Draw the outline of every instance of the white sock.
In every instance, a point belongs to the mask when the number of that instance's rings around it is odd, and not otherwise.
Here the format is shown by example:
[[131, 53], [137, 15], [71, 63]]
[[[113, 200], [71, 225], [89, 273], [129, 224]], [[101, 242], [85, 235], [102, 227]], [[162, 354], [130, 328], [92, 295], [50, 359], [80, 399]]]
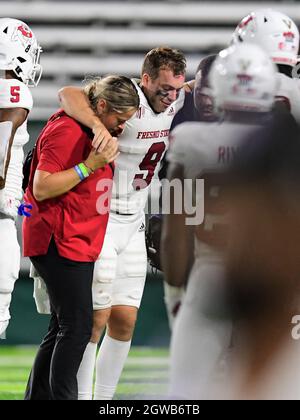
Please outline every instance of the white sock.
[[125, 342], [113, 339], [106, 334], [102, 342], [99, 352], [96, 364], [96, 380], [94, 396], [94, 400], [112, 400], [114, 395], [131, 346], [131, 341]]
[[79, 369], [77, 374], [78, 390], [78, 400], [92, 400], [93, 390], [93, 380], [95, 364], [97, 348], [97, 344], [90, 342], [87, 346]]
[[164, 298], [168, 316], [169, 324], [171, 331], [173, 330], [174, 323], [182, 301], [185, 294], [185, 288], [183, 287], [178, 287], [170, 286], [168, 283], [164, 282]]

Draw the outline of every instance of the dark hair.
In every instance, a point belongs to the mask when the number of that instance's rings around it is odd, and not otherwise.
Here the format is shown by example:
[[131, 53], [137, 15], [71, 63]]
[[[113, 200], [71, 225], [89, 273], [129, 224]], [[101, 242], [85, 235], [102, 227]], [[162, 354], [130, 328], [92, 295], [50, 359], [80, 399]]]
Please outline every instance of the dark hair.
[[213, 64], [215, 61], [217, 57], [217, 55], [210, 55], [202, 59], [197, 69], [196, 74], [197, 75], [201, 70], [201, 78], [200, 87], [208, 87], [209, 85], [209, 74]]
[[185, 75], [186, 71], [186, 59], [184, 55], [181, 51], [167, 47], [159, 47], [150, 51], [146, 56], [143, 64], [142, 71], [142, 75], [146, 73], [150, 76], [152, 80], [157, 79], [159, 75], [159, 71], [164, 69], [173, 70], [174, 76]]

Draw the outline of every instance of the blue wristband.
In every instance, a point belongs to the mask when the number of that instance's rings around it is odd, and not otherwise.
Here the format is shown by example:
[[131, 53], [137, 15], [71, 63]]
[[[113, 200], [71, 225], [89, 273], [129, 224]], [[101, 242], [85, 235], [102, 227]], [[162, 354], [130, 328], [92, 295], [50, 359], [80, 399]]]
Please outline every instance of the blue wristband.
[[85, 177], [78, 165], [77, 164], [74, 168], [76, 171], [81, 181], [82, 181], [86, 178]]
[[31, 204], [27, 203], [22, 203], [18, 208], [18, 215], [30, 218], [32, 216], [30, 212], [33, 208], [33, 206]]

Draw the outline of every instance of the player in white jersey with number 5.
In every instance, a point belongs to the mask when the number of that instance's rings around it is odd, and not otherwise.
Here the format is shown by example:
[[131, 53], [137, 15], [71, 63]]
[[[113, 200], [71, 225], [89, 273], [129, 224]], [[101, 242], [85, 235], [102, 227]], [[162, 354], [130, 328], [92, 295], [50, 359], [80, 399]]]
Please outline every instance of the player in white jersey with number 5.
[[276, 76], [278, 84], [276, 95], [276, 100], [286, 106], [299, 125], [300, 123], [300, 84], [299, 75], [297, 69], [299, 46], [299, 31], [295, 23], [287, 16], [281, 13], [271, 9], [261, 9], [253, 12], [244, 18], [237, 27], [233, 35], [233, 44], [245, 43], [249, 43], [260, 46], [270, 57], [277, 67], [278, 72]]
[[27, 131], [27, 117], [33, 105], [32, 95], [28, 87], [37, 85], [41, 76], [41, 67], [38, 62], [41, 50], [34, 35], [29, 27], [24, 23], [16, 19], [2, 18], [0, 22], [0, 69], [2, 73], [0, 80], [0, 335], [6, 330], [10, 317], [9, 309], [14, 285], [19, 275], [20, 261], [20, 250], [18, 242], [15, 221], [23, 194], [22, 190], [23, 172], [23, 146], [29, 141], [29, 135]]
[[[215, 106], [223, 116], [223, 121], [215, 123], [198, 122], [181, 124], [174, 131], [172, 144], [167, 157], [170, 163], [168, 174], [169, 180], [192, 180], [193, 188], [185, 187], [185, 207], [186, 211], [196, 205], [198, 210], [204, 205], [204, 222], [184, 212], [180, 214], [174, 212], [164, 217], [162, 244], [162, 259], [166, 280], [171, 286], [179, 287], [185, 284], [188, 276], [188, 284], [185, 297], [174, 325], [171, 347], [171, 363], [170, 396], [175, 398], [197, 400], [206, 398], [206, 391], [215, 373], [219, 373], [217, 368], [221, 358], [229, 347], [231, 339], [231, 324], [225, 321], [220, 320], [218, 295], [222, 295], [223, 268], [224, 253], [227, 245], [226, 211], [222, 194], [223, 172], [233, 160], [239, 145], [239, 141], [269, 119], [275, 99], [276, 88], [275, 67], [264, 51], [256, 46], [247, 44], [240, 46], [234, 46], [220, 53], [213, 66], [210, 76], [210, 83]], [[193, 247], [195, 258], [194, 265], [189, 275], [190, 254]], [[195, 189], [196, 182], [204, 179], [204, 196], [201, 189]]]
[[[97, 345], [106, 326], [107, 330], [101, 345], [96, 365], [96, 382], [94, 399], [112, 399], [130, 348], [136, 320], [144, 289], [147, 267], [147, 259], [145, 241], [145, 216], [144, 211], [149, 191], [149, 185], [158, 172], [160, 163], [168, 147], [169, 132], [174, 116], [183, 106], [185, 95], [184, 87], [186, 66], [186, 60], [180, 51], [168, 48], [156, 48], [147, 54], [143, 65], [141, 81], [134, 81], [140, 97], [141, 107], [134, 117], [127, 122], [123, 133], [120, 137], [120, 155], [116, 162], [113, 193], [110, 217], [103, 250], [95, 268], [93, 291], [94, 307], [94, 327], [92, 339], [86, 350], [78, 376], [79, 399], [92, 399], [93, 375]], [[72, 88], [66, 88], [61, 94], [62, 103], [66, 113], [98, 132], [93, 125], [99, 123], [98, 119], [86, 105], [86, 99]]]

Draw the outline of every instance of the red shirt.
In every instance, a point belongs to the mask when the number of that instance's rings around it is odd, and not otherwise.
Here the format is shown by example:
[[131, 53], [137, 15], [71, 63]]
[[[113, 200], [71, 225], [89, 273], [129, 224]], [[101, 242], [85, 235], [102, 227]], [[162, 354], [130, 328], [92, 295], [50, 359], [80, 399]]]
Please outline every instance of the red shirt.
[[32, 217], [23, 219], [23, 255], [29, 257], [47, 254], [52, 235], [53, 236], [60, 256], [74, 261], [85, 262], [91, 262], [96, 261], [102, 249], [109, 216], [108, 210], [105, 215], [100, 215], [97, 210], [96, 205], [100, 196], [105, 193], [109, 198], [102, 197], [108, 209], [111, 192], [108, 186], [105, 191], [97, 191], [98, 181], [106, 179], [111, 181], [113, 177], [113, 166], [108, 165], [98, 170], [67, 193], [57, 198], [46, 200], [38, 203], [33, 196], [33, 181], [36, 169], [52, 173], [60, 172], [71, 168], [80, 163], [87, 158], [91, 150], [92, 132], [82, 126], [63, 112], [60, 111], [51, 117], [38, 139], [32, 163], [29, 185], [24, 196], [24, 201], [33, 205]]

